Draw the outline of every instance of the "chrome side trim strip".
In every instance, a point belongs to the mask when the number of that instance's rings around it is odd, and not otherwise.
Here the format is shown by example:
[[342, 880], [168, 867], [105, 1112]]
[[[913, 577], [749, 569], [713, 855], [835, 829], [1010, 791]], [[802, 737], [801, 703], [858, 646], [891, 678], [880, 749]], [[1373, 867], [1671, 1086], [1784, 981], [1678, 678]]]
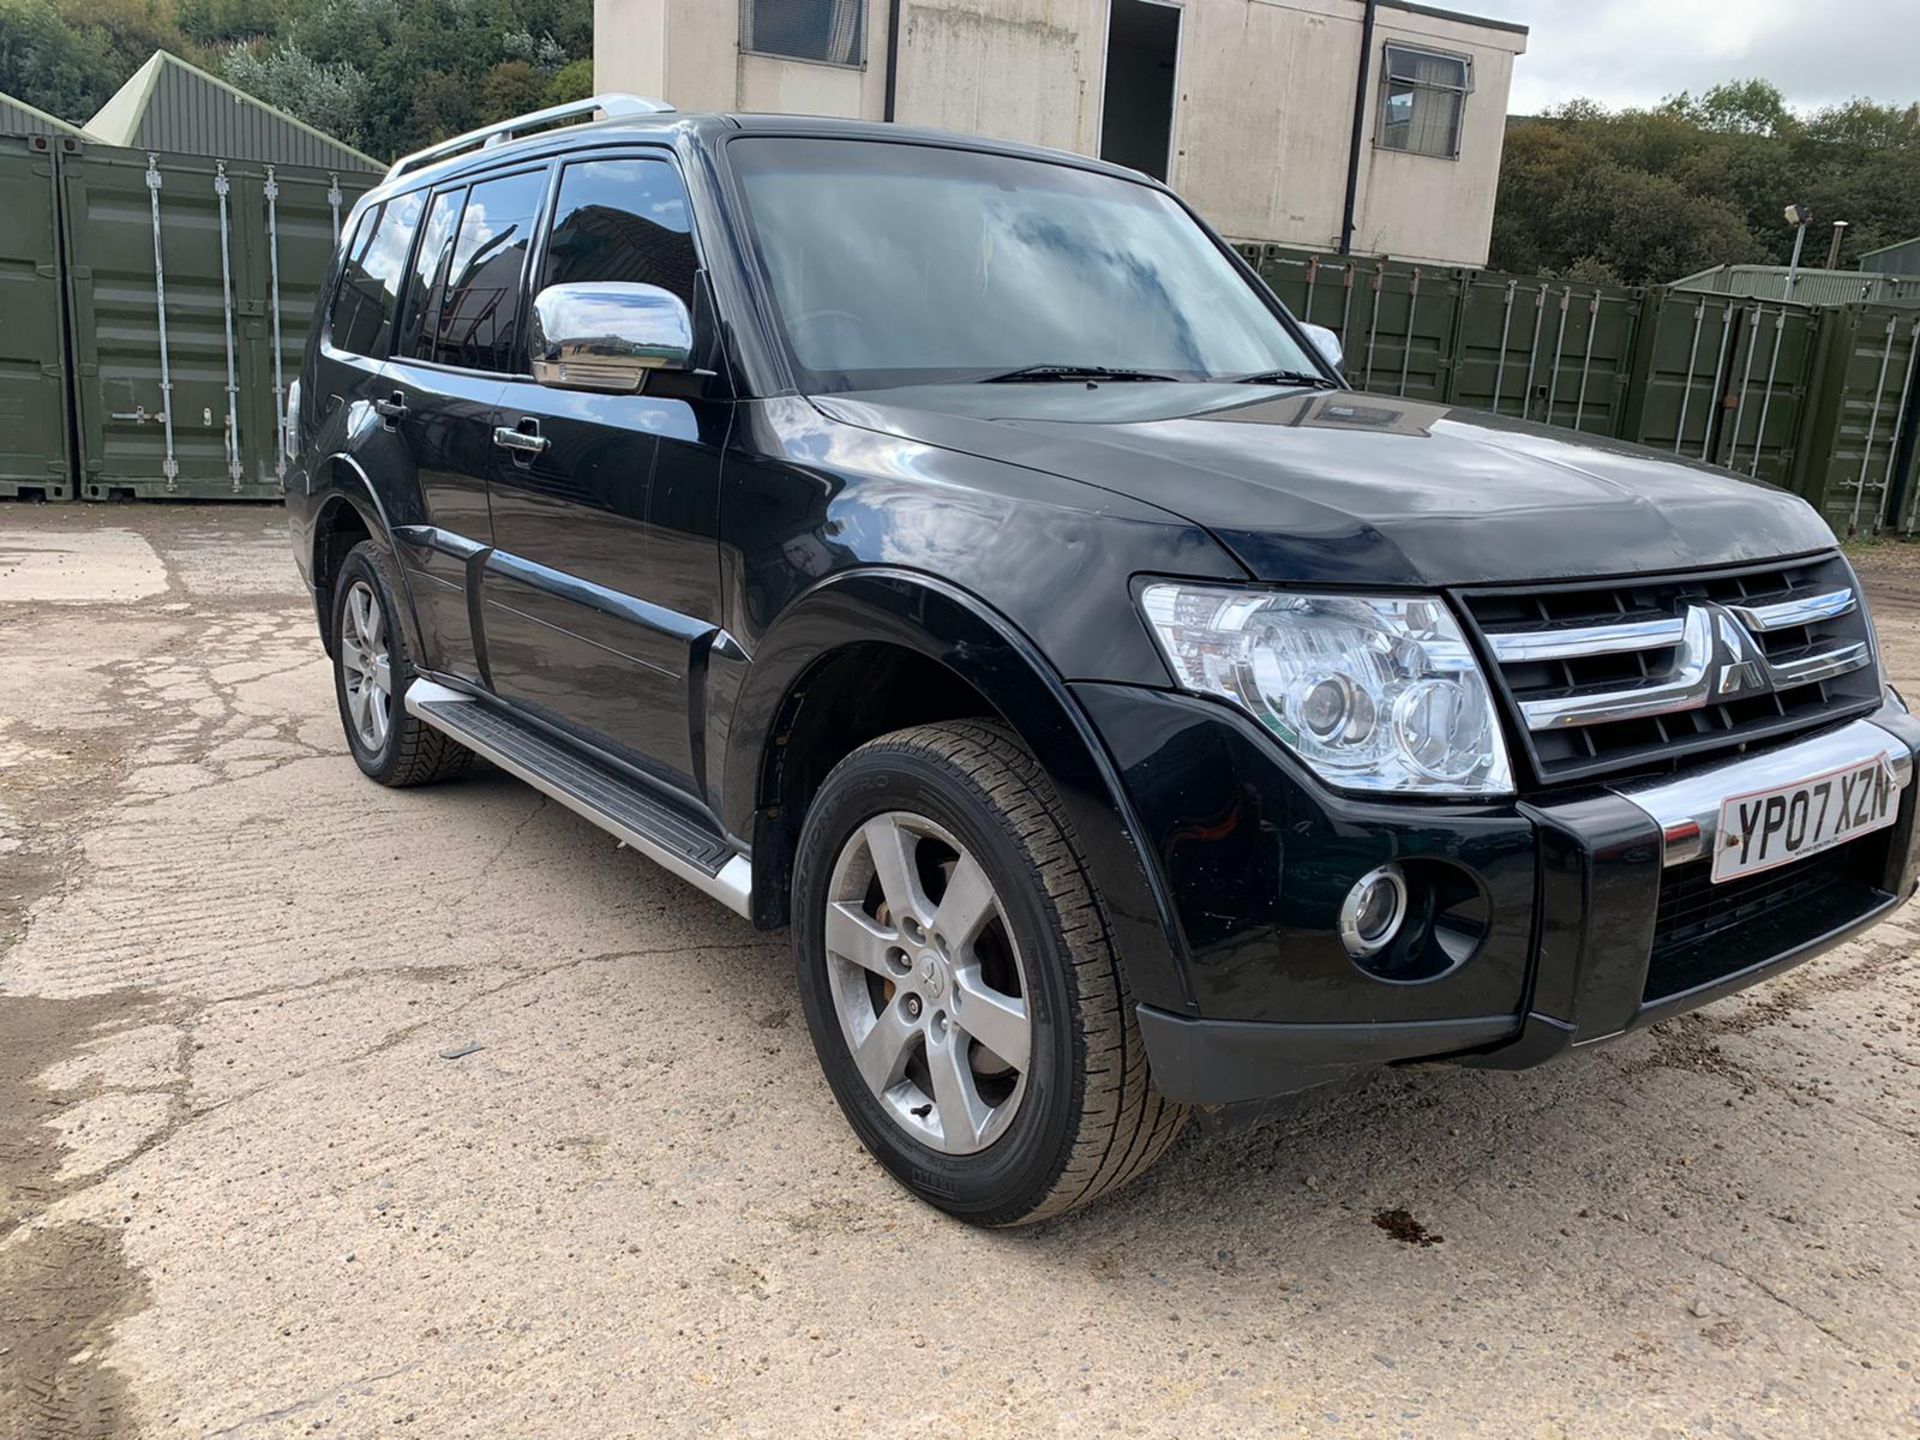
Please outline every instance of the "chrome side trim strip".
[[1663, 837], [1663, 866], [1673, 866], [1711, 855], [1717, 841], [1720, 805], [1727, 797], [1749, 794], [1854, 765], [1884, 763], [1890, 768], [1897, 790], [1913, 781], [1913, 756], [1902, 741], [1868, 719], [1858, 719], [1836, 730], [1764, 752], [1704, 766], [1676, 777], [1625, 783], [1608, 788], [1641, 809], [1660, 827]]
[[1749, 630], [1763, 632], [1803, 625], [1834, 618], [1851, 612], [1857, 603], [1854, 592], [1848, 588], [1814, 596], [1756, 606], [1730, 604], [1726, 606]]
[[1502, 663], [1553, 660], [1605, 654], [1627, 653], [1667, 647], [1681, 643], [1685, 622], [1678, 617], [1653, 620], [1540, 631], [1497, 634], [1487, 637], [1496, 659]]
[[539, 772], [441, 722], [439, 717], [422, 707], [429, 703], [480, 703], [469, 695], [418, 677], [408, 687], [404, 703], [407, 712], [429, 726], [442, 731], [618, 839], [657, 865], [716, 899], [741, 916], [751, 918], [751, 863], [738, 853], [726, 861], [716, 875], [707, 875], [645, 835], [582, 802]]

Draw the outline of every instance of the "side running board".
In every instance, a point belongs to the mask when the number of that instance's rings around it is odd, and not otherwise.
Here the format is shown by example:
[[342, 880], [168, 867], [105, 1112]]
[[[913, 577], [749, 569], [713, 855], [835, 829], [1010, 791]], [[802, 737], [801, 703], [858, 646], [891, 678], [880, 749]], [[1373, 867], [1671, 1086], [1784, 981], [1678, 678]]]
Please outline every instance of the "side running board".
[[556, 800], [680, 878], [716, 898], [743, 917], [750, 915], [751, 865], [709, 825], [683, 812], [642, 784], [547, 737], [543, 733], [476, 698], [418, 677], [406, 690], [405, 711]]

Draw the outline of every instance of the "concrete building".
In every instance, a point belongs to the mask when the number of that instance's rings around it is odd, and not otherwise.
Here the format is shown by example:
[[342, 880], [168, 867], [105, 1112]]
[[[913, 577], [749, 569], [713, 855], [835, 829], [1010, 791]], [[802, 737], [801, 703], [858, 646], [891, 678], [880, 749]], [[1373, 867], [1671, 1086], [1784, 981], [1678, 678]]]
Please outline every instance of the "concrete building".
[[1228, 237], [1337, 249], [1346, 230], [1353, 251], [1442, 263], [1482, 265], [1487, 255], [1513, 62], [1526, 48], [1526, 28], [1397, 0], [595, 0], [595, 87], [659, 96], [683, 109], [808, 113], [891, 120], [1047, 145], [1114, 160], [1166, 179]]

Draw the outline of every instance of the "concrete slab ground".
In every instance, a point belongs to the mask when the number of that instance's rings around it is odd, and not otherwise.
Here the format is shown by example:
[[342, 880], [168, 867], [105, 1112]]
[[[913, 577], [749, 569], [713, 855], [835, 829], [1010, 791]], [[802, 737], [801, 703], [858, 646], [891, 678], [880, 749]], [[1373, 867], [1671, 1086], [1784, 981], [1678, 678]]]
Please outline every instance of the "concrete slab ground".
[[[793, 995], [786, 937], [763, 936], [512, 779], [487, 770], [452, 786], [391, 793], [364, 782], [345, 755], [328, 673], [276, 512], [256, 508], [0, 506], [0, 1438], [156, 1436], [1888, 1436], [1920, 1433], [1920, 974], [1911, 913], [1762, 989], [1535, 1074], [1398, 1071], [1237, 1133], [1190, 1132], [1146, 1181], [1092, 1211], [1021, 1234], [969, 1231], [904, 1196], [860, 1151], [821, 1080]], [[1894, 678], [1920, 695], [1920, 564], [1891, 547], [1862, 557]]]

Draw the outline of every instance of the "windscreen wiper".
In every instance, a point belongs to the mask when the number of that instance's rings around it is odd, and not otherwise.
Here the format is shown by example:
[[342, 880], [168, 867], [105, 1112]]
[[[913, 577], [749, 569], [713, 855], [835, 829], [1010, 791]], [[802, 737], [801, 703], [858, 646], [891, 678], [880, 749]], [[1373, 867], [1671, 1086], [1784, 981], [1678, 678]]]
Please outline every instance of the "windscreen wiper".
[[974, 383], [1010, 383], [1083, 380], [1092, 381], [1128, 381], [1175, 382], [1179, 377], [1161, 373], [1093, 365], [1061, 364], [1036, 364], [979, 377]]
[[1342, 388], [1337, 382], [1318, 372], [1289, 369], [1279, 369], [1253, 372], [1225, 378], [1218, 383], [1241, 384], [1264, 384], [1332, 389]]

